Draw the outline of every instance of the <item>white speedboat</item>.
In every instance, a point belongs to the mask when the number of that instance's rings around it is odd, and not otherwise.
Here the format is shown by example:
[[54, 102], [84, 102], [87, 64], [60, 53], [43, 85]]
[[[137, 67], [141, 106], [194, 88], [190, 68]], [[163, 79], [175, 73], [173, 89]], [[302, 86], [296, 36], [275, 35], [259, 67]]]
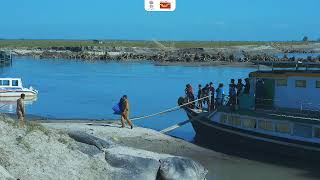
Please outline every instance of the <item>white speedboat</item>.
[[20, 97], [21, 94], [25, 94], [26, 95], [26, 99], [33, 99], [37, 97], [38, 91], [33, 88], [34, 87], [24, 88], [22, 84], [22, 80], [19, 78], [0, 78], [0, 100], [4, 100], [8, 98], [13, 99], [11, 98], [16, 98]]

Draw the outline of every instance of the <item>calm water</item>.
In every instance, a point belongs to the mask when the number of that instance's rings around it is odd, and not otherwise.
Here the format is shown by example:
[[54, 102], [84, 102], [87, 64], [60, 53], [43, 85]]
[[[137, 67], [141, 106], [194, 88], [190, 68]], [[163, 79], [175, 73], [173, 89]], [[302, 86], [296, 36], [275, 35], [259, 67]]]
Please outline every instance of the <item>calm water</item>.
[[[71, 119], [77, 118], [86, 119], [118, 119], [119, 117], [112, 114], [111, 109], [123, 94], [127, 94], [131, 102], [132, 116], [138, 116], [157, 112], [171, 107], [176, 106], [178, 97], [184, 94], [184, 88], [187, 83], [191, 83], [196, 91], [196, 87], [199, 83], [204, 84], [212, 81], [215, 85], [221, 82], [227, 84], [231, 78], [244, 78], [255, 68], [207, 67], [155, 66], [149, 63], [138, 63], [98, 62], [91, 63], [82, 61], [60, 60], [38, 60], [30, 58], [18, 58], [14, 59], [12, 67], [6, 67], [0, 70], [1, 77], [22, 77], [25, 86], [32, 86], [39, 90], [39, 94], [38, 99], [26, 108], [28, 114], [52, 118]], [[207, 165], [211, 179], [220, 180], [225, 180], [242, 179], [246, 180], [255, 179], [263, 179], [267, 180], [276, 179], [318, 179], [311, 172], [297, 168], [276, 165], [273, 163], [263, 163], [255, 161], [250, 161], [240, 158], [226, 158], [222, 157], [216, 158], [210, 157], [207, 161], [213, 162]], [[159, 130], [187, 119], [186, 114], [182, 111], [177, 111], [165, 115], [135, 122], [138, 125]], [[170, 134], [191, 141], [194, 136], [194, 132], [190, 124], [181, 128], [176, 130]], [[7, 106], [2, 110], [7, 112], [14, 110], [14, 106]]]
[[[119, 117], [113, 114], [112, 107], [119, 101], [120, 97], [124, 94], [128, 95], [131, 103], [131, 116], [139, 116], [156, 112], [176, 106], [178, 97], [184, 94], [184, 88], [187, 83], [191, 83], [194, 87], [196, 92], [197, 83], [205, 84], [211, 81], [215, 84], [220, 82], [227, 83], [232, 78], [243, 78], [247, 77], [248, 73], [255, 69], [247, 68], [188, 67], [168, 66], [155, 66], [149, 63], [139, 63], [99, 62], [90, 63], [82, 61], [61, 60], [38, 60], [30, 58], [18, 58], [13, 61], [12, 67], [6, 67], [0, 72], [2, 77], [22, 77], [24, 86], [29, 87], [30, 85], [39, 90], [38, 100], [31, 105], [27, 105], [26, 108], [28, 114], [53, 118], [70, 119], [80, 118], [83, 119], [118, 119]], [[137, 124], [159, 130], [181, 121], [188, 119], [183, 111], [177, 111], [165, 115], [136, 122]], [[189, 140], [193, 139], [194, 133], [191, 126], [187, 126], [172, 133], [172, 134]], [[8, 106], [4, 110], [9, 111]], [[15, 110], [13, 106], [10, 110]]]

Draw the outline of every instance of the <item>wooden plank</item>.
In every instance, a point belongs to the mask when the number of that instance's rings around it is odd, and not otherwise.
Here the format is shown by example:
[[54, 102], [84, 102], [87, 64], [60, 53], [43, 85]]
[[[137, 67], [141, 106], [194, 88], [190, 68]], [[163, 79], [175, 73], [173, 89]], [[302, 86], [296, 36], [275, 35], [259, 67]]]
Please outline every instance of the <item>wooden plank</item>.
[[166, 133], [174, 130], [190, 122], [192, 120], [187, 120], [185, 121], [184, 121], [169, 127], [160, 131], [162, 133]]

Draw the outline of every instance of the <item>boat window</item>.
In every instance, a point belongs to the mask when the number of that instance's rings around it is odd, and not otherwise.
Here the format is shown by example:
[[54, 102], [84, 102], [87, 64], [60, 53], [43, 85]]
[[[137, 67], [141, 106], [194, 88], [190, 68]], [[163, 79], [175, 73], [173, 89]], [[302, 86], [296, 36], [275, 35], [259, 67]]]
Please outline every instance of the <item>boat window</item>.
[[316, 138], [320, 138], [320, 127], [315, 127], [314, 131], [315, 129], [314, 134], [315, 139]]
[[2, 80], [0, 80], [0, 86], [2, 86]]
[[305, 88], [306, 86], [306, 80], [296, 80], [295, 83], [295, 87], [301, 88]]
[[12, 86], [18, 86], [18, 80], [12, 80]]
[[316, 88], [320, 88], [320, 81], [316, 81]]
[[228, 119], [228, 124], [235, 126], [241, 126], [241, 123], [240, 116], [230, 116], [232, 117]]
[[234, 126], [241, 126], [241, 123], [240, 116], [230, 116], [226, 114], [222, 114], [220, 120], [220, 122], [224, 124], [228, 124]]
[[220, 120], [221, 123], [226, 124], [228, 119], [228, 115], [226, 114], [222, 114]]
[[269, 131], [273, 131], [273, 125], [272, 121], [264, 120], [259, 120], [259, 124], [258, 125], [259, 129], [268, 130]]
[[2, 81], [1, 85], [5, 86], [9, 86], [10, 84], [9, 80], [2, 80]]
[[294, 126], [293, 131], [293, 135], [307, 138], [311, 138], [312, 136], [312, 126], [301, 124], [295, 123]]
[[279, 86], [287, 86], [287, 79], [277, 79], [276, 81], [276, 85]]
[[244, 119], [243, 122], [243, 127], [248, 128], [255, 129], [256, 127], [256, 120], [252, 119]]
[[277, 122], [275, 128], [276, 126], [276, 132], [284, 133], [289, 134], [290, 134], [291, 130], [290, 129], [290, 124], [286, 122]]

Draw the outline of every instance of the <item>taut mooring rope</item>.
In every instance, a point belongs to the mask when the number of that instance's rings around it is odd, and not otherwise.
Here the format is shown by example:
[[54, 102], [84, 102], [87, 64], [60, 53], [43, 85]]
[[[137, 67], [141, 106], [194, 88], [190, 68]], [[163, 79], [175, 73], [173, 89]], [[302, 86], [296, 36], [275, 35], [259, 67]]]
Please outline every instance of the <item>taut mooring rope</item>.
[[203, 99], [209, 98], [212, 96], [210, 95], [208, 96], [206, 96], [184, 104], [170, 108], [163, 111], [162, 111], [148, 115], [140, 116], [141, 117], [136, 117], [131, 119], [132, 121], [136, 120], [145, 119], [151, 117], [152, 117], [163, 114], [170, 112], [176, 111], [180, 109], [181, 107], [194, 103]]

